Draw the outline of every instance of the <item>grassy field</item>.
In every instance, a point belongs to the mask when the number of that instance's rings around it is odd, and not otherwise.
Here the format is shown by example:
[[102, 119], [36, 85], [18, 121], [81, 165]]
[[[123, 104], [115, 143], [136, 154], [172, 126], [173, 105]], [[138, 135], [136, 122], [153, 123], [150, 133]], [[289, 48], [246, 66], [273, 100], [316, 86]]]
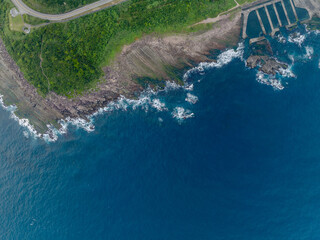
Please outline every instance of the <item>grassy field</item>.
[[22, 16], [19, 15], [15, 17], [13, 17], [9, 14], [8, 13], [9, 17], [9, 22], [10, 30], [18, 32], [23, 32], [24, 22]]
[[[209, 17], [215, 17], [220, 13], [229, 9], [237, 4], [232, 0], [132, 0], [102, 11], [79, 18], [65, 23], [56, 23], [34, 30], [31, 34], [27, 35], [10, 31], [7, 26], [9, 22], [7, 13], [13, 5], [7, 0], [3, 0], [4, 4], [0, 5], [0, 22], [4, 23], [1, 28], [0, 34], [6, 45], [8, 50], [23, 72], [26, 78], [45, 95], [50, 90], [62, 95], [71, 97], [82, 92], [95, 85], [102, 75], [101, 67], [111, 63], [114, 58], [121, 50], [125, 44], [129, 44], [147, 34], [153, 33], [164, 34], [179, 32], [191, 32], [205, 30], [212, 26], [204, 24], [190, 28], [189, 26]], [[48, 79], [42, 74], [39, 55], [43, 58], [42, 67]]]
[[256, 1], [257, 0], [237, 0], [237, 2], [241, 5], [245, 3], [248, 3]]

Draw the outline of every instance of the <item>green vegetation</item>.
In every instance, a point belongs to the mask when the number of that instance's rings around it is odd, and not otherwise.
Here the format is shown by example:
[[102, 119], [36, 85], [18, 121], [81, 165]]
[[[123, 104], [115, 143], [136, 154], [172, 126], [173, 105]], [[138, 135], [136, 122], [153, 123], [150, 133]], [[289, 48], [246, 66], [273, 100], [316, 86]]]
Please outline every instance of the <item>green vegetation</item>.
[[44, 20], [28, 15], [24, 14], [26, 15], [23, 15], [23, 19], [25, 23], [29, 24], [34, 26], [46, 23], [50, 23], [49, 22], [48, 20]]
[[[71, 97], [93, 87], [103, 74], [101, 68], [111, 62], [125, 44], [130, 44], [144, 35], [155, 32], [161, 34], [185, 31], [189, 32], [207, 29], [210, 25], [203, 24], [189, 28], [193, 24], [209, 17], [215, 17], [220, 13], [235, 6], [235, 2], [231, 0], [146, 0], [132, 0], [102, 11], [79, 18], [68, 22], [51, 24], [33, 31], [28, 35], [13, 32], [8, 29], [8, 11], [12, 8], [12, 4], [7, 0], [0, 0], [4, 2], [0, 7], [0, 21], [1, 25], [0, 36], [4, 41], [9, 52], [21, 69], [28, 80], [44, 95], [51, 91]], [[46, 0], [45, 2], [54, 2]]]
[[15, 17], [12, 17], [10, 14], [9, 17], [9, 22], [10, 30], [19, 32], [23, 32], [24, 23], [22, 17], [19, 15]]
[[89, 4], [93, 2], [96, 2], [98, 0], [23, 0], [24, 3], [33, 9], [37, 9], [36, 10], [44, 13], [48, 13], [55, 14], [67, 12], [80, 7], [84, 5]]
[[238, 4], [243, 5], [241, 4], [253, 2], [257, 0], [237, 0]]
[[184, 27], [182, 32], [189, 33], [193, 32], [197, 32], [206, 31], [213, 28], [214, 23], [205, 23], [207, 24], [202, 23], [200, 24], [198, 24], [185, 28]]

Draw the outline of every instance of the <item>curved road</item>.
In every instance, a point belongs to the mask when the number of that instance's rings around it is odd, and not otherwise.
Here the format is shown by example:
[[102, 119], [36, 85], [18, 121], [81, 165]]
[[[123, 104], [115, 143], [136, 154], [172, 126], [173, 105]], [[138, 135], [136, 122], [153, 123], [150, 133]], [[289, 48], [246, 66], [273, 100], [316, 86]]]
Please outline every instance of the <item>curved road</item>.
[[78, 17], [109, 7], [120, 3], [126, 1], [124, 0], [100, 0], [98, 1], [84, 6], [69, 12], [61, 14], [47, 14], [38, 12], [32, 9], [22, 2], [22, 0], [11, 0], [13, 4], [14, 4], [21, 14], [27, 14], [41, 19], [53, 21], [62, 21]]

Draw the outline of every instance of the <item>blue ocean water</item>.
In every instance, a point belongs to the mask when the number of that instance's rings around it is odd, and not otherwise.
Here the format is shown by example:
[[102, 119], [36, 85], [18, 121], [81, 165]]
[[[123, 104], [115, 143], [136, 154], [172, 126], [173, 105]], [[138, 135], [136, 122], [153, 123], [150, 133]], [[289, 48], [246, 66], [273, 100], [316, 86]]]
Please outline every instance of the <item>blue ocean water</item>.
[[[249, 70], [239, 57], [220, 67], [207, 67], [191, 73], [186, 81], [193, 84], [193, 90], [179, 89], [159, 93], [155, 98], [160, 100], [168, 110], [159, 111], [151, 107], [141, 107], [116, 110], [95, 117], [95, 131], [91, 133], [72, 127], [54, 143], [47, 143], [42, 140], [24, 137], [24, 129], [11, 119], [8, 111], [0, 109], [0, 239], [43, 239], [47, 240], [74, 239], [165, 239], [169, 240], [220, 239], [320, 239], [320, 71], [319, 67], [320, 35], [308, 33], [301, 26], [295, 34], [283, 33], [283, 37], [270, 40], [277, 56], [292, 65], [291, 70], [295, 77], [259, 78], [256, 70]], [[180, 120], [173, 117], [172, 112], [181, 113], [188, 108], [190, 118]], [[199, 98], [195, 105], [185, 100], [188, 93]], [[277, 89], [277, 82], [285, 87], [281, 90]]]

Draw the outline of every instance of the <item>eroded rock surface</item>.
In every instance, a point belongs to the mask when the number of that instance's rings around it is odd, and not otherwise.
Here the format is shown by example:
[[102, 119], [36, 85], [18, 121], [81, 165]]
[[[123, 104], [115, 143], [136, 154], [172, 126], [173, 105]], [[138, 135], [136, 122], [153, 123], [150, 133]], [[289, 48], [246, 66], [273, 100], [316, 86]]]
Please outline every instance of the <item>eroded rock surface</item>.
[[267, 56], [251, 55], [247, 60], [247, 65], [248, 67], [253, 68], [259, 67], [259, 70], [267, 74], [270, 74], [275, 75], [280, 69], [284, 69], [288, 68], [288, 65], [284, 63], [279, 62], [275, 59], [271, 57]]
[[255, 43], [250, 46], [252, 54], [247, 58], [246, 63], [248, 67], [253, 68], [259, 68], [259, 71], [261, 71], [266, 74], [273, 75], [275, 75], [281, 69], [287, 69], [288, 65], [284, 63], [279, 62], [276, 58], [273, 57], [273, 51], [271, 46], [268, 40], [266, 39], [263, 40]]

